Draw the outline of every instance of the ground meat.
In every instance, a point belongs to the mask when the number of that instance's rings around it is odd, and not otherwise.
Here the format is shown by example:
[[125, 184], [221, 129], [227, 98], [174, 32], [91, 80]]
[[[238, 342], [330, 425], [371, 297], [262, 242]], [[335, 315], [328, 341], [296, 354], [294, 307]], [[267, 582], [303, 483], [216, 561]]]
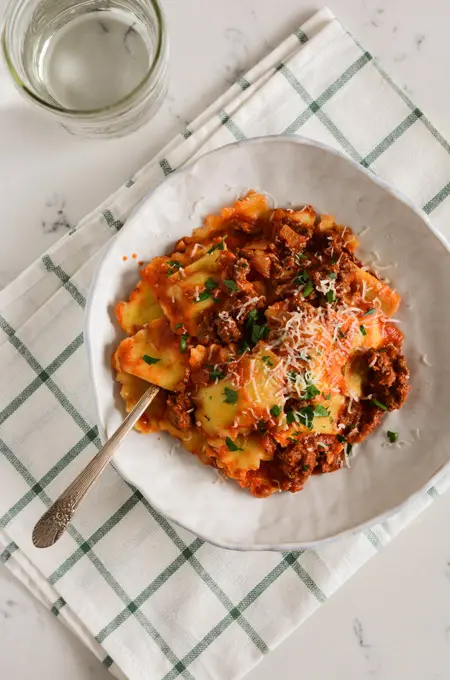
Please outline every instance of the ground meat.
[[369, 368], [368, 377], [368, 390], [377, 400], [386, 406], [389, 411], [399, 409], [405, 400], [410, 389], [408, 383], [409, 374], [405, 359], [397, 347], [389, 345], [377, 350], [369, 350], [366, 355]]
[[250, 218], [246, 219], [242, 218], [233, 218], [235, 219], [229, 220], [228, 225], [233, 228], [246, 234], [255, 234], [259, 233], [262, 229], [262, 224], [257, 220], [253, 220]]
[[304, 484], [312, 473], [317, 463], [317, 438], [313, 435], [306, 435], [290, 448], [283, 449], [278, 453], [277, 458], [278, 466], [280, 470], [290, 483], [289, 490], [296, 491], [302, 488]]
[[349, 444], [355, 444], [361, 441], [380, 424], [383, 415], [383, 411], [371, 402], [367, 400], [357, 401], [352, 402], [350, 413], [348, 409], [350, 401], [347, 408], [341, 413], [340, 422], [346, 426], [341, 432], [342, 435]]
[[166, 415], [173, 426], [180, 430], [185, 431], [191, 429], [193, 422], [191, 417], [192, 413], [187, 412], [194, 408], [194, 406], [189, 396], [184, 393], [179, 393], [177, 394], [170, 394], [167, 400]]
[[241, 331], [235, 320], [231, 317], [229, 313], [224, 311], [220, 313], [220, 314], [214, 322], [215, 329], [221, 341], [227, 344], [232, 342], [236, 342], [241, 339], [242, 335]]
[[244, 292], [251, 296], [255, 295], [255, 290], [251, 282], [246, 279], [250, 272], [250, 267], [248, 262], [245, 258], [239, 257], [236, 261], [233, 266], [233, 277], [236, 284], [241, 292]]

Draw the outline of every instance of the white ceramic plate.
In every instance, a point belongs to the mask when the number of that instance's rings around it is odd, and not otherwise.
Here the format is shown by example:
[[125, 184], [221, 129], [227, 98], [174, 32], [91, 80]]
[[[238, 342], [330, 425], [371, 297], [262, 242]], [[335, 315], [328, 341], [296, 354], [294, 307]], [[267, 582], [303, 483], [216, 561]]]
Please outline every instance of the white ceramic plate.
[[[144, 495], [159, 512], [203, 538], [220, 546], [250, 550], [265, 549], [288, 550], [309, 546], [377, 521], [426, 487], [450, 460], [450, 358], [450, 306], [446, 295], [450, 288], [450, 261], [447, 247], [432, 229], [422, 214], [390, 187], [348, 159], [320, 144], [302, 138], [268, 137], [233, 144], [201, 157], [188, 167], [167, 177], [140, 205], [106, 251], [93, 283], [88, 304], [86, 338], [102, 437], [110, 436], [125, 415], [110, 366], [111, 353], [122, 336], [112, 313], [117, 301], [127, 297], [139, 278], [136, 261], [129, 257], [135, 252], [142, 261], [170, 251], [177, 239], [192, 232], [206, 214], [222, 208], [250, 188], [263, 190], [280, 208], [310, 203], [319, 211], [333, 214], [337, 222], [349, 224], [361, 236], [362, 256], [370, 259], [369, 252], [376, 251], [383, 265], [392, 265], [382, 271], [404, 298], [397, 318], [406, 336], [404, 348], [411, 374], [412, 390], [402, 410], [386, 416], [380, 429], [356, 449], [351, 468], [311, 478], [302, 492], [273, 494], [269, 499], [255, 499], [235, 484], [222, 481], [215, 470], [202, 465], [194, 455], [174, 446], [177, 441], [164, 434], [144, 436], [132, 431], [113, 461], [120, 473]], [[386, 446], [387, 429], [400, 432], [400, 444]]]

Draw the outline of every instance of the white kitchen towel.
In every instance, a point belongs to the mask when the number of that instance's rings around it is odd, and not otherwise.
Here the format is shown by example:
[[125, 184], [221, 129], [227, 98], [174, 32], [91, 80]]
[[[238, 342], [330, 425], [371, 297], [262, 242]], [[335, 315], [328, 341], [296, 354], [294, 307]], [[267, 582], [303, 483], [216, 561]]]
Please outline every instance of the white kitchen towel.
[[51, 549], [40, 551], [33, 548], [30, 533], [36, 520], [100, 447], [82, 333], [86, 295], [103, 247], [123, 225], [137, 202], [168, 174], [201, 153], [242, 138], [277, 133], [302, 134], [334, 146], [395, 185], [424, 210], [444, 236], [450, 236], [450, 147], [422, 112], [389, 79], [373, 59], [340, 25], [329, 11], [323, 9], [237, 83], [142, 170], [0, 294], [0, 364], [3, 368], [0, 401], [0, 560], [92, 649], [99, 659], [117, 675], [134, 680], [173, 680], [180, 676], [188, 680], [233, 680], [242, 676], [305, 619], [375, 553], [450, 485], [448, 475], [396, 517], [359, 534], [316, 549], [292, 553], [240, 553], [217, 549], [165, 520], [109, 466], [97, 487], [78, 512], [68, 533]]

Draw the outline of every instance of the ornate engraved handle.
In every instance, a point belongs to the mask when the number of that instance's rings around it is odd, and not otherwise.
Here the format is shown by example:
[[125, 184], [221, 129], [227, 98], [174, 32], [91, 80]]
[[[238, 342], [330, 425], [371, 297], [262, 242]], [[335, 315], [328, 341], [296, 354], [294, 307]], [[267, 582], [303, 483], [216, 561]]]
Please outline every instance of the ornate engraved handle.
[[66, 489], [40, 519], [35, 526], [32, 535], [32, 540], [35, 547], [42, 548], [50, 547], [59, 539], [66, 529], [79, 505], [91, 487], [103, 471], [126, 436], [155, 397], [159, 390], [157, 386], [151, 385], [112, 436], [78, 476]]

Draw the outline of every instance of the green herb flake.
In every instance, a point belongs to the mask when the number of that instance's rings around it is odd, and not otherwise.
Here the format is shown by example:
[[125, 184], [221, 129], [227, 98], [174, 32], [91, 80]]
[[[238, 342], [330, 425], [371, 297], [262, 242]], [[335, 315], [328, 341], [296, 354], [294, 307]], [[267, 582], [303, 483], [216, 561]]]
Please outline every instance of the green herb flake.
[[196, 300], [194, 301], [197, 303], [204, 301], [210, 298], [211, 296], [210, 292], [206, 291], [208, 290], [203, 290], [205, 291], [200, 292]]
[[315, 410], [312, 406], [304, 407], [297, 412], [297, 417], [300, 423], [304, 425], [309, 429], [312, 429], [313, 425], [313, 419], [315, 414]]
[[346, 442], [346, 440], [344, 436], [340, 434], [338, 434], [337, 437], [337, 439], [340, 443], [345, 444]]
[[308, 464], [304, 464], [303, 467], [303, 471], [305, 472], [309, 471], [310, 468]]
[[183, 324], [182, 323], [178, 323], [174, 326], [174, 330], [177, 330], [181, 328]]
[[243, 339], [238, 346], [238, 352], [239, 354], [243, 354], [248, 351], [250, 350], [250, 346], [247, 340]]
[[225, 374], [219, 370], [212, 368], [214, 369], [210, 370], [210, 379], [212, 380], [219, 379], [223, 379], [225, 376]]
[[205, 289], [209, 291], [211, 291], [217, 288], [217, 282], [213, 279], [210, 276], [205, 282]]
[[387, 406], [375, 398], [370, 401], [373, 403], [373, 404], [384, 411], [387, 411]]
[[237, 446], [230, 438], [231, 437], [226, 437], [225, 441], [229, 451], [234, 452], [239, 451], [243, 451], [243, 449]]
[[282, 411], [282, 409], [277, 405], [273, 405], [270, 409], [270, 413], [274, 418], [278, 418], [280, 415]]
[[246, 323], [249, 324], [257, 320], [258, 314], [258, 313], [257, 309], [252, 309], [248, 314], [246, 318]]
[[334, 256], [332, 256], [330, 260], [331, 265], [332, 264], [335, 264], [337, 262], [337, 258]]
[[389, 441], [389, 442], [393, 443], [397, 441], [399, 436], [399, 433], [397, 432], [387, 431], [387, 437]]
[[307, 255], [306, 255], [303, 253], [297, 253], [295, 256], [296, 259], [299, 260], [304, 260], [308, 259]]
[[169, 267], [168, 269], [167, 276], [170, 276], [182, 267], [181, 263], [177, 261], [168, 261], [167, 263]]
[[187, 334], [183, 334], [180, 338], [180, 353], [184, 354], [186, 352], [187, 346], [187, 341], [189, 337]]
[[260, 420], [257, 425], [258, 430], [261, 432], [266, 432], [267, 428], [267, 424], [264, 420]]
[[269, 327], [265, 325], [261, 325], [253, 323], [251, 331], [251, 341], [254, 346], [258, 341], [264, 339], [268, 335], [269, 331]]
[[224, 398], [224, 403], [231, 404], [233, 405], [237, 403], [238, 397], [238, 392], [228, 387], [225, 387], [224, 390], [223, 394]]
[[336, 301], [336, 295], [334, 291], [330, 290], [326, 293], [326, 298], [328, 303], [332, 303]]
[[295, 420], [295, 418], [294, 414], [292, 410], [290, 410], [286, 413], [286, 417], [287, 423], [288, 425], [292, 424]]
[[289, 378], [290, 382], [295, 383], [298, 375], [296, 371], [291, 370], [287, 372], [288, 380]]
[[308, 385], [305, 392], [304, 397], [305, 400], [310, 400], [319, 395], [320, 394], [320, 390], [318, 390], [313, 384], [309, 384], [311, 385]]
[[310, 282], [310, 277], [308, 273], [309, 272], [303, 271], [299, 273], [298, 273], [296, 277], [294, 279], [293, 283], [297, 285], [304, 285]]
[[230, 280], [224, 280], [224, 284], [233, 292], [239, 292], [240, 289], [239, 288], [235, 282], [236, 281]]
[[305, 297], [309, 296], [312, 292], [314, 288], [312, 283], [313, 282], [309, 281], [304, 288], [302, 292], [303, 296]]
[[274, 366], [273, 362], [270, 356], [262, 356], [262, 360], [267, 366], [272, 367]]
[[345, 333], [339, 328], [338, 331], [338, 335], [339, 339], [345, 339], [347, 337]]
[[331, 272], [327, 275], [329, 279], [335, 279], [337, 278], [337, 274], [333, 272]]
[[225, 240], [227, 237], [227, 235], [225, 235], [218, 244], [213, 245], [210, 249], [209, 249], [207, 254], [211, 254], [212, 253], [216, 250], [224, 250], [225, 244]]
[[329, 416], [330, 414], [328, 409], [322, 405], [318, 404], [314, 409], [314, 416], [322, 417]]
[[375, 308], [371, 307], [373, 308], [369, 308], [369, 310], [367, 310], [363, 316], [369, 316], [375, 314]]
[[152, 357], [148, 355], [143, 355], [142, 359], [143, 359], [144, 362], [150, 365], [156, 364], [157, 363], [161, 361], [161, 359]]
[[360, 327], [359, 328], [362, 335], [365, 336], [367, 335], [367, 332], [364, 326], [365, 325], [360, 325]]

